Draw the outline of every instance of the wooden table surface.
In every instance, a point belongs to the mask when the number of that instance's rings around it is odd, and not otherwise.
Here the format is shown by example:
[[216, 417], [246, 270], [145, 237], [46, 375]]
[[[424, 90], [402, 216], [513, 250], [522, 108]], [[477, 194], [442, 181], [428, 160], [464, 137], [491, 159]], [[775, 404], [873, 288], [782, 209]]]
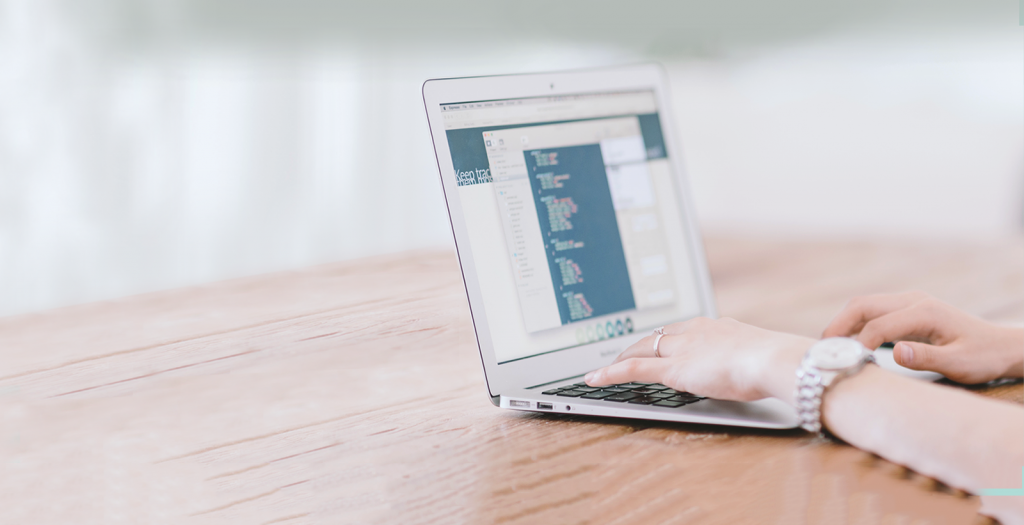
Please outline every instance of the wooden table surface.
[[[501, 411], [488, 403], [457, 264], [451, 251], [416, 251], [0, 319], [0, 522], [5, 523], [565, 523], [728, 523], [838, 524], [979, 522], [977, 500], [850, 447], [815, 438], [801, 431], [769, 431]], [[773, 329], [816, 336], [850, 296], [858, 294], [920, 289], [987, 319], [1015, 323], [1024, 321], [1024, 243], [1019, 239], [969, 244], [821, 243], [712, 238], [707, 249], [721, 314]], [[1020, 383], [972, 390], [1024, 403]]]

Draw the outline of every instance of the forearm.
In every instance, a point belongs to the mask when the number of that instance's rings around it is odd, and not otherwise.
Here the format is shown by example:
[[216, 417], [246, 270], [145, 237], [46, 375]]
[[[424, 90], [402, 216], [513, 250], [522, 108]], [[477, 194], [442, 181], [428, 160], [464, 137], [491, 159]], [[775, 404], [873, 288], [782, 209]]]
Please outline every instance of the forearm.
[[982, 488], [1017, 487], [1021, 482], [1021, 468], [1024, 464], [1024, 417], [1019, 406], [951, 388], [910, 379], [870, 366], [857, 375], [839, 382], [825, 395], [822, 416], [825, 427], [839, 437], [853, 445], [956, 487], [975, 492]]
[[[1015, 488], [1021, 486], [1021, 469], [1024, 464], [1024, 414], [1020, 405], [987, 398], [958, 389], [912, 379], [884, 371], [872, 365], [853, 376], [840, 381], [827, 391], [823, 397], [822, 418], [825, 428], [850, 444], [958, 488], [975, 493], [984, 488]], [[773, 347], [762, 375], [764, 393], [794, 405], [796, 380], [795, 373], [804, 354], [814, 341], [793, 339]], [[995, 516], [1005, 523], [1024, 523], [1024, 501], [1019, 498], [983, 497], [983, 513]]]

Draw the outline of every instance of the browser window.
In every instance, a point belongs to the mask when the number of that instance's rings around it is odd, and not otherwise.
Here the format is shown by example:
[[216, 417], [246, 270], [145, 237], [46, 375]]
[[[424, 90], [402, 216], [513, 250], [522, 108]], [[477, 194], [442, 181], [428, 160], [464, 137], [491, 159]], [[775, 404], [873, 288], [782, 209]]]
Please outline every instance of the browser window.
[[654, 92], [631, 92], [444, 104], [442, 111], [490, 331], [499, 364], [644, 330], [700, 314], [697, 279], [688, 246], [672, 170], [666, 154]]

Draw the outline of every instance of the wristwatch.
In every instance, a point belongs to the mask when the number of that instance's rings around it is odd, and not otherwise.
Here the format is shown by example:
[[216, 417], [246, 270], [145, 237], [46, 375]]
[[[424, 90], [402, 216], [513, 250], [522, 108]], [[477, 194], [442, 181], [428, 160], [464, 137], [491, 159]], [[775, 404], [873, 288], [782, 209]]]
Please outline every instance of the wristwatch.
[[814, 344], [807, 352], [797, 371], [796, 404], [801, 423], [801, 427], [808, 431], [822, 435], [821, 412], [822, 398], [825, 390], [842, 379], [855, 374], [861, 370], [869, 363], [875, 363], [874, 353], [853, 338], [835, 337], [821, 340]]

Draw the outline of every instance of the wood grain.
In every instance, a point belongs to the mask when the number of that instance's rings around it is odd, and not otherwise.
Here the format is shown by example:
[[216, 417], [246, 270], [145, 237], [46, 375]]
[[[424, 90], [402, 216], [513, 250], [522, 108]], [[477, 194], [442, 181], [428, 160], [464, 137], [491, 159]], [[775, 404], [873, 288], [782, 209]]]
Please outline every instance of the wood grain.
[[[795, 431], [776, 432], [694, 425], [509, 413], [488, 404], [458, 268], [451, 252], [417, 251], [0, 319], [0, 523], [653, 523], [972, 523], [979, 502], [868, 454]], [[850, 242], [820, 243], [718, 238], [707, 243], [721, 314], [770, 328], [816, 336], [849, 298], [857, 294], [919, 289], [988, 319], [1019, 324], [1024, 320], [1024, 243], [1021, 239], [957, 245]], [[1024, 388], [1018, 383], [971, 390], [1024, 404]]]

